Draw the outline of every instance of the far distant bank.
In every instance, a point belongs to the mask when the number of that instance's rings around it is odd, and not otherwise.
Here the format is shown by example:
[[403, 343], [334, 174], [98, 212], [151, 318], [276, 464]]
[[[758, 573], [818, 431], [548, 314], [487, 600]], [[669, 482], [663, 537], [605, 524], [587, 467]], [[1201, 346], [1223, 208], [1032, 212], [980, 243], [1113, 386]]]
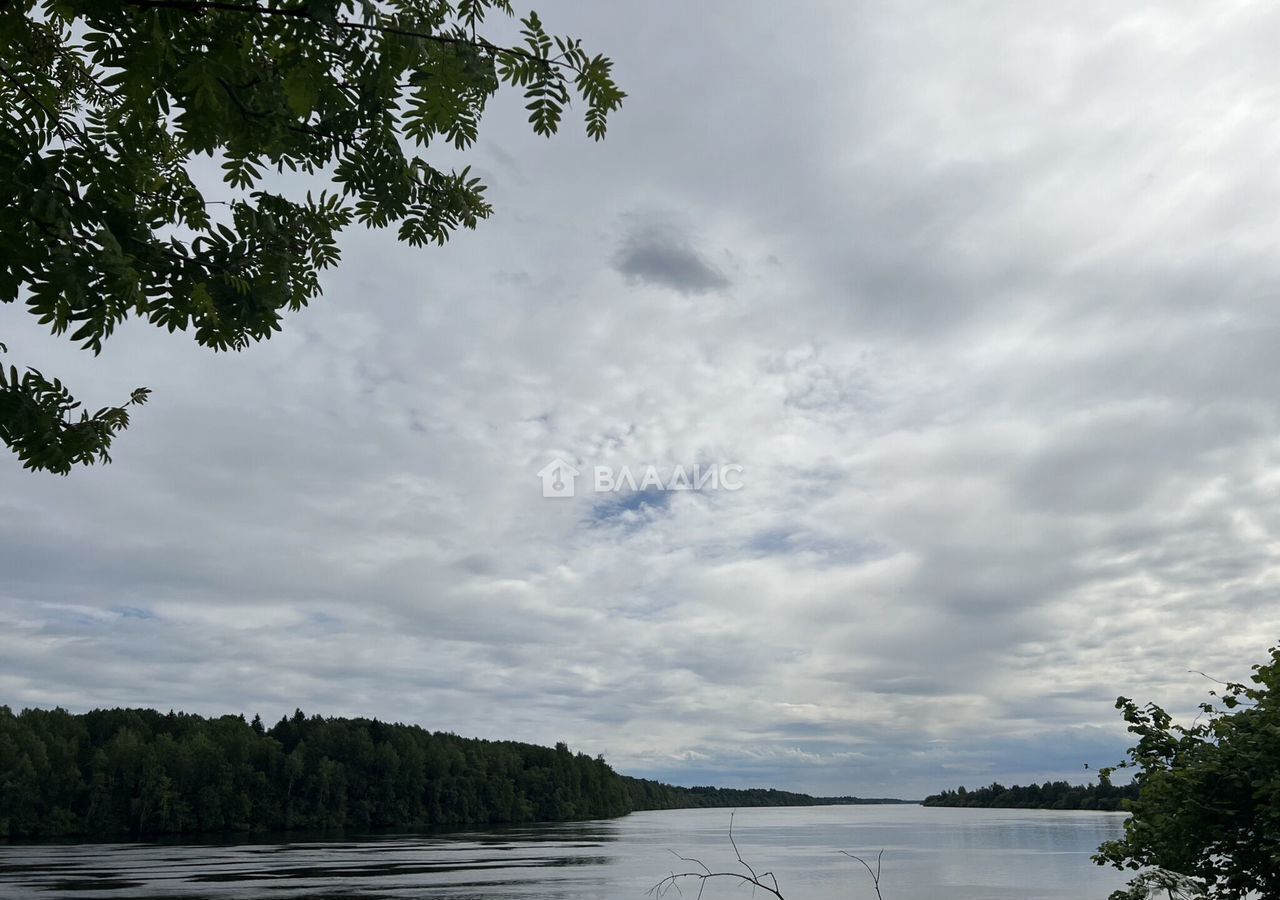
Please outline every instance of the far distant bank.
[[1113, 785], [1107, 777], [1101, 775], [1097, 784], [1073, 785], [1065, 781], [1047, 782], [1025, 786], [1015, 785], [1009, 787], [996, 783], [971, 791], [962, 786], [955, 790], [948, 790], [926, 797], [921, 805], [935, 807], [990, 808], [1066, 810], [1126, 811], [1138, 796], [1138, 786], [1132, 783], [1120, 786]]
[[620, 776], [640, 791], [644, 809], [709, 808], [783, 807], [790, 806], [799, 807], [845, 805], [882, 805], [899, 804], [918, 805], [920, 801], [891, 798], [864, 798], [852, 796], [823, 797], [771, 789], [751, 788], [747, 789], [721, 788], [707, 786], [681, 787], [650, 780]]

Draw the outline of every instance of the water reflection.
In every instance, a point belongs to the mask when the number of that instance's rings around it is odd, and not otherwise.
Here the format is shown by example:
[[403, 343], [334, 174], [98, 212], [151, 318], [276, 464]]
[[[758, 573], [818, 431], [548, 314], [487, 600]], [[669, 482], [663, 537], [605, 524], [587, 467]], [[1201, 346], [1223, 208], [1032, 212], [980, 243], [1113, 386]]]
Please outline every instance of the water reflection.
[[[187, 900], [241, 900], [302, 897], [353, 900], [511, 898], [534, 900], [639, 897], [672, 867], [671, 848], [721, 868], [734, 862], [727, 840], [728, 812], [720, 809], [641, 813], [616, 820], [451, 833], [339, 835], [194, 842], [0, 845], [0, 896], [54, 898], [183, 898]], [[738, 812], [734, 833], [745, 856], [776, 872], [789, 898], [867, 897], [870, 888], [837, 849], [873, 854], [884, 848], [884, 891], [896, 900], [967, 900], [1101, 898], [1122, 883], [1120, 875], [1093, 867], [1088, 858], [1096, 844], [1119, 833], [1123, 817], [1113, 814], [978, 810], [936, 810], [917, 807], [831, 807], [799, 809], [751, 809]], [[703, 900], [746, 896], [730, 884], [707, 890]]]

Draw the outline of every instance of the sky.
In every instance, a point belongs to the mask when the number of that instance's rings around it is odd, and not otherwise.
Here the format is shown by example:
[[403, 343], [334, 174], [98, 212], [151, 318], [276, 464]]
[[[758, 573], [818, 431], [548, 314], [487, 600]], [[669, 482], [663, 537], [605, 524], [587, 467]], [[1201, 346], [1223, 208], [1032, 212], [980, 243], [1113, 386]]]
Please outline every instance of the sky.
[[[1217, 679], [1243, 679], [1280, 635], [1280, 416], [1280, 59], [1273, 51], [1280, 10], [1265, 2], [1167, 3], [1130, 9], [1108, 2], [569, 3], [538, 7], [547, 26], [612, 57], [628, 99], [599, 145], [569, 125], [550, 142], [529, 133], [519, 97], [496, 99], [466, 160], [486, 179], [496, 216], [441, 248], [413, 249], [382, 232], [348, 230], [324, 294], [271, 341], [225, 356], [143, 323], [126, 323], [97, 358], [45, 333], [20, 307], [0, 309], [0, 327], [14, 359], [63, 378], [94, 409], [143, 384], [154, 392], [105, 465], [58, 478], [0, 460], [0, 701], [15, 707], [145, 706], [202, 713], [365, 715], [469, 735], [572, 745], [629, 773], [677, 782], [910, 798], [960, 784], [1087, 778], [1128, 746], [1115, 696], [1154, 700], [1187, 715]], [[595, 470], [643, 472], [732, 471], [741, 489], [596, 491]], [[572, 498], [544, 498], [538, 472], [558, 458], [582, 471]]]

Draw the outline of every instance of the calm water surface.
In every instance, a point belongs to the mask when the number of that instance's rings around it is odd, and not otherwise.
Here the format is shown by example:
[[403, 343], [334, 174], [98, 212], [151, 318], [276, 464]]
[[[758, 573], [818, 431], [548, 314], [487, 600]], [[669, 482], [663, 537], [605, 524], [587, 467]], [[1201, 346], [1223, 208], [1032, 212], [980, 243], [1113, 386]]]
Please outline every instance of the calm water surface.
[[[387, 898], [569, 900], [640, 898], [665, 874], [684, 867], [667, 849], [700, 858], [716, 871], [734, 866], [726, 809], [640, 812], [615, 820], [438, 835], [406, 834], [288, 842], [125, 844], [0, 845], [0, 898], [183, 898], [187, 900], [255, 900], [259, 898]], [[886, 900], [1101, 900], [1124, 882], [1121, 873], [1093, 866], [1088, 857], [1100, 841], [1119, 835], [1123, 816], [1115, 813], [942, 809], [913, 806], [841, 806], [738, 810], [733, 831], [744, 857], [758, 869], [773, 869], [788, 900], [875, 900], [868, 874], [838, 850], [873, 856], [884, 848], [882, 890]], [[708, 886], [703, 899], [750, 897], [750, 890], [727, 882]], [[697, 885], [686, 885], [685, 897], [696, 897]]]

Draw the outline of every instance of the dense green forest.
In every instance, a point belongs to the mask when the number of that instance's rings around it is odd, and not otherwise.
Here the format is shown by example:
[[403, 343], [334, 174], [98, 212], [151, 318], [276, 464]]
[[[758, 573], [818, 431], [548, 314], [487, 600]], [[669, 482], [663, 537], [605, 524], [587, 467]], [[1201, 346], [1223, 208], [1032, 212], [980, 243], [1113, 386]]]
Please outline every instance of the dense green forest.
[[1065, 781], [1006, 787], [998, 783], [971, 791], [962, 786], [955, 790], [949, 790], [927, 797], [922, 804], [926, 806], [957, 807], [1018, 808], [1069, 810], [1075, 809], [1113, 811], [1126, 809], [1129, 802], [1138, 797], [1137, 784], [1118, 786], [1111, 784], [1108, 778], [1102, 776], [1097, 784], [1074, 786]]
[[300, 711], [269, 728], [236, 715], [217, 718], [142, 709], [97, 710], [76, 716], [63, 710], [26, 710], [17, 715], [0, 705], [0, 837], [92, 836], [271, 830], [448, 826], [611, 817], [635, 810], [722, 806], [802, 805], [859, 801], [855, 798], [819, 798], [781, 791], [678, 787], [619, 775], [602, 759], [572, 752], [562, 743], [550, 748], [515, 742], [470, 739], [413, 726], [362, 719], [307, 717]]

